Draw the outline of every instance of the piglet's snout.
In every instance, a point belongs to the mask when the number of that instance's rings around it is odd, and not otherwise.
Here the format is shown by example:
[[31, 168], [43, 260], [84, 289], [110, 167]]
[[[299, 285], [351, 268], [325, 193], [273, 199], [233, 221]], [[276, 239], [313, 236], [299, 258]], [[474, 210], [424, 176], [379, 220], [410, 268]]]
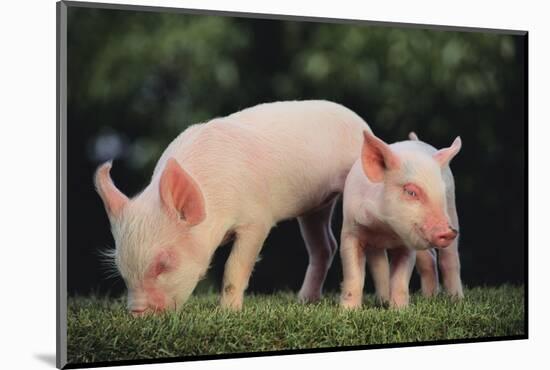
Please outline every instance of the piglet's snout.
[[142, 316], [146, 314], [148, 310], [145, 308], [133, 308], [135, 309], [130, 309], [130, 312], [133, 317], [138, 317]]
[[457, 230], [451, 227], [448, 228], [442, 231], [435, 232], [433, 236], [432, 244], [437, 247], [440, 248], [445, 248], [449, 246], [456, 238], [458, 234]]
[[162, 308], [151, 305], [147, 297], [143, 292], [138, 291], [134, 291], [129, 294], [128, 299], [128, 305], [127, 307], [130, 314], [135, 317], [138, 317], [157, 312], [158, 311], [162, 311]]
[[160, 307], [147, 307], [145, 308], [133, 308], [129, 309], [130, 314], [134, 317], [139, 317], [144, 316], [148, 314], [152, 314], [154, 313], [156, 314], [164, 312], [164, 308]]

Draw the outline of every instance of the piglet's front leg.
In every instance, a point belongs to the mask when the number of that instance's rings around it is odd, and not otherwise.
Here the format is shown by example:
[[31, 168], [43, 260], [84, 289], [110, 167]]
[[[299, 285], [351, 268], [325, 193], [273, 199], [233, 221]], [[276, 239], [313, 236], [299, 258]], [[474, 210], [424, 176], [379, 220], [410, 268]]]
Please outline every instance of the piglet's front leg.
[[237, 238], [233, 246], [225, 266], [222, 288], [221, 303], [222, 307], [234, 310], [241, 310], [243, 303], [243, 295], [248, 285], [249, 279], [261, 248], [269, 232], [270, 227], [263, 224], [254, 224], [239, 228], [237, 231]]
[[448, 295], [456, 299], [462, 299], [464, 296], [460, 274], [460, 263], [458, 251], [458, 243], [454, 242], [450, 247], [439, 251], [439, 264], [442, 272], [443, 280], [443, 284]]
[[367, 263], [375, 286], [376, 293], [378, 304], [386, 307], [389, 305], [390, 295], [390, 276], [389, 265], [386, 250], [377, 248], [367, 248], [365, 250]]
[[362, 304], [362, 299], [365, 276], [365, 255], [364, 250], [361, 246], [357, 236], [343, 232], [341, 239], [342, 241], [340, 250], [343, 267], [343, 274], [342, 291], [340, 301], [341, 306], [348, 309], [354, 309], [359, 308]]
[[416, 268], [420, 276], [422, 293], [424, 297], [433, 297], [439, 292], [439, 279], [437, 265], [437, 255], [435, 249], [428, 249], [426, 250], [417, 251], [416, 256]]
[[390, 252], [390, 257], [391, 261], [390, 270], [390, 306], [394, 308], [400, 308], [408, 306], [409, 300], [409, 284], [412, 272], [415, 264], [416, 252], [407, 248], [391, 249]]

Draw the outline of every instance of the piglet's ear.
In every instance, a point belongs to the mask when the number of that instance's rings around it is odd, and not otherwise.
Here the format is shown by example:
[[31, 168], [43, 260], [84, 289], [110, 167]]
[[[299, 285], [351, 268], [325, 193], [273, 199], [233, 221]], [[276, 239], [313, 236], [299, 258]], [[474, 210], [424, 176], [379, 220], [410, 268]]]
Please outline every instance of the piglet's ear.
[[457, 137], [451, 146], [447, 148], [441, 149], [433, 155], [434, 159], [438, 162], [441, 167], [447, 166], [454, 157], [460, 150], [462, 145], [460, 137]]
[[128, 198], [116, 188], [110, 176], [110, 170], [112, 166], [112, 162], [106, 162], [97, 169], [94, 178], [96, 189], [102, 199], [109, 218], [115, 218], [119, 216], [123, 208], [128, 202]]
[[415, 141], [419, 141], [419, 139], [416, 133], [412, 131], [411, 131], [408, 136], [410, 140]]
[[160, 195], [161, 201], [165, 209], [170, 215], [183, 220], [190, 225], [195, 225], [201, 222], [205, 217], [204, 201], [202, 193], [197, 183], [192, 179], [190, 175], [183, 170], [174, 158], [169, 158], [160, 179]]
[[388, 170], [398, 169], [400, 166], [400, 161], [396, 154], [391, 150], [390, 146], [370, 132], [365, 130], [363, 133], [364, 135], [364, 142], [361, 155], [362, 167], [367, 177], [373, 182], [379, 182], [383, 181], [385, 173]]

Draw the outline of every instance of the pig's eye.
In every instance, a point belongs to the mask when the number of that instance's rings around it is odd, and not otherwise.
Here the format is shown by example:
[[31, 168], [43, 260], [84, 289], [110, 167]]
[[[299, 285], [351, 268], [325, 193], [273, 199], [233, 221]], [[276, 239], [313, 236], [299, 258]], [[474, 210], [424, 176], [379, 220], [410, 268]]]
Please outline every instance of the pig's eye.
[[412, 184], [408, 184], [403, 187], [403, 191], [407, 197], [411, 198], [412, 199], [418, 199], [419, 197], [419, 192], [418, 187]]
[[165, 252], [162, 252], [157, 258], [152, 268], [152, 276], [156, 278], [157, 277], [162, 274], [169, 271], [171, 269], [170, 258], [169, 254]]
[[415, 191], [406, 189], [405, 188], [405, 192], [408, 193], [406, 194], [412, 197], [417, 197], [417, 195]]

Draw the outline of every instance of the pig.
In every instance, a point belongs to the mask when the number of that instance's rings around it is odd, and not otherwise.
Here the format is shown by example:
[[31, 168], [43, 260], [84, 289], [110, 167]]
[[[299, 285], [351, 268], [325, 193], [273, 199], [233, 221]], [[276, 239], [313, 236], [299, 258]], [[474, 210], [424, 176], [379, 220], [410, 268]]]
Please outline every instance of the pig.
[[455, 202], [454, 179], [448, 164], [461, 149], [461, 140], [458, 136], [450, 147], [438, 150], [419, 140], [415, 133], [411, 133], [410, 140], [389, 145], [369, 131], [364, 131], [364, 141], [361, 154], [352, 167], [346, 181], [343, 196], [343, 222], [340, 253], [343, 266], [343, 278], [340, 302], [342, 307], [353, 309], [361, 306], [365, 274], [365, 264], [368, 264], [375, 288], [377, 300], [382, 305], [397, 308], [407, 307], [409, 300], [409, 281], [416, 262], [420, 274], [423, 294], [429, 296], [434, 295], [438, 290], [437, 270], [435, 262], [435, 250], [439, 251], [445, 288], [452, 296], [463, 297], [458, 250], [458, 234], [459, 226]]
[[331, 219], [337, 198], [343, 191], [346, 177], [361, 150], [363, 131], [371, 132], [367, 123], [352, 111], [336, 103], [318, 100], [265, 103], [227, 116], [191, 126], [169, 144], [156, 165], [150, 182], [141, 193], [130, 199], [115, 186], [110, 177], [111, 161], [101, 165], [95, 173], [95, 186], [104, 204], [115, 242], [112, 258], [127, 287], [129, 311], [136, 316], [179, 308], [186, 302], [200, 279], [206, 273], [215, 250], [229, 240], [235, 240], [225, 266], [220, 301], [222, 307], [235, 310], [242, 309], [244, 292], [261, 248], [271, 228], [282, 220], [297, 218], [309, 257], [309, 262], [299, 296], [302, 301], [311, 302], [320, 299], [323, 282], [337, 248], [331, 228]]

